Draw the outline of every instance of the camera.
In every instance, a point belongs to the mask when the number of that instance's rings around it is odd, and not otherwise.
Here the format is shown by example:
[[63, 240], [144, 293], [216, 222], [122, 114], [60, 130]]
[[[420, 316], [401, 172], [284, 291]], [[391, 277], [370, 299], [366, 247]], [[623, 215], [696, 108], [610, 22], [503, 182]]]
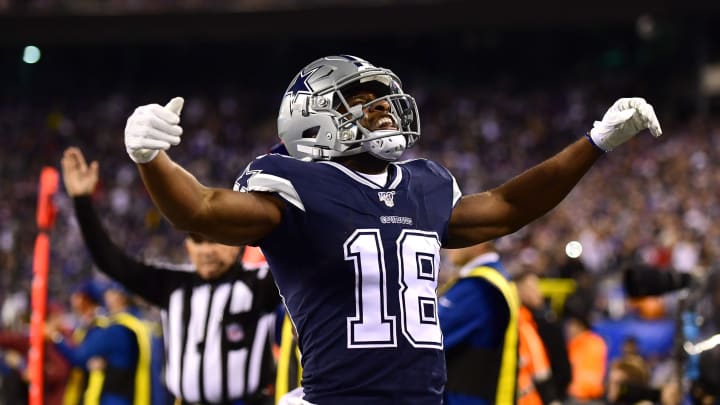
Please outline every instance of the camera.
[[700, 340], [700, 325], [702, 317], [698, 315], [698, 308], [701, 302], [712, 293], [711, 288], [716, 283], [709, 283], [705, 278], [686, 273], [681, 273], [671, 270], [663, 270], [645, 265], [631, 265], [625, 267], [622, 272], [623, 286], [628, 296], [634, 298], [657, 296], [686, 289], [686, 293], [681, 295], [678, 304], [676, 316], [676, 347], [674, 355], [677, 366], [677, 374], [681, 376], [694, 403], [706, 403], [708, 397], [717, 400], [720, 396], [720, 343], [720, 333], [704, 340]]
[[652, 267], [643, 265], [627, 266], [623, 272], [623, 284], [626, 291], [629, 296], [635, 298], [660, 295], [690, 287], [693, 282], [693, 275], [686, 273], [680, 273], [673, 271], [665, 271]]

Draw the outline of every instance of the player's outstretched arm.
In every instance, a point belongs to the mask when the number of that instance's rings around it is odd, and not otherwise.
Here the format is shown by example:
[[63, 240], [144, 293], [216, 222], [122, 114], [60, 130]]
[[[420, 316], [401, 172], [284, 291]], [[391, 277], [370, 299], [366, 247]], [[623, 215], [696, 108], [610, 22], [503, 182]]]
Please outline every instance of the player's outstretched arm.
[[656, 137], [662, 134], [658, 121], [651, 105], [641, 98], [624, 98], [618, 100], [607, 112], [601, 121], [596, 121], [587, 137], [577, 140], [557, 154], [508, 181], [496, 188], [488, 191], [463, 197], [454, 209], [450, 222], [448, 243], [446, 247], [458, 247], [467, 246], [494, 239], [513, 232], [543, 215], [560, 203], [602, 154], [613, 149], [631, 138], [644, 129], [648, 129]]
[[281, 201], [275, 197], [260, 193], [241, 193], [226, 189], [205, 187], [194, 176], [172, 160], [164, 151], [171, 146], [179, 144], [183, 129], [179, 126], [183, 100], [176, 97], [165, 106], [154, 104], [138, 107], [128, 120], [125, 132], [126, 151], [137, 164], [143, 181], [154, 203], [168, 220], [176, 227], [183, 230], [200, 234], [218, 242], [229, 244], [243, 244], [255, 241], [267, 235], [281, 220]]

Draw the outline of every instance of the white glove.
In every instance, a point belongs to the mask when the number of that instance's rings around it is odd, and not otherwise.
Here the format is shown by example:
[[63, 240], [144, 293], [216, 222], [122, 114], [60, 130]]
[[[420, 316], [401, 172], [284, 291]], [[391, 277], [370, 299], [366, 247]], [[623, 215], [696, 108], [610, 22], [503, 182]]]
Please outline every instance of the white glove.
[[607, 152], [613, 149], [631, 138], [644, 129], [649, 129], [653, 136], [658, 137], [663, 134], [661, 128], [652, 106], [646, 102], [643, 98], [621, 98], [614, 103], [607, 111], [603, 117], [602, 121], [595, 121], [589, 135], [593, 143], [601, 149]]
[[166, 105], [151, 104], [138, 107], [128, 119], [126, 124], [124, 137], [126, 150], [133, 161], [140, 164], [149, 162], [155, 158], [160, 150], [167, 150], [171, 146], [180, 144], [180, 137], [183, 131], [179, 124], [181, 111], [185, 100], [180, 97], [175, 97]]

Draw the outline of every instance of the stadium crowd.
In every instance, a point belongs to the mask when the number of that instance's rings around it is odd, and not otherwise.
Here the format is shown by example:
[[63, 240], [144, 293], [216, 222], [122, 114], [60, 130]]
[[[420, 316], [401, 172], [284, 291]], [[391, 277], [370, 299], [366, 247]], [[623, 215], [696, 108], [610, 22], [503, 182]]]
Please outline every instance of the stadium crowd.
[[[711, 266], [720, 253], [720, 211], [715, 191], [720, 181], [720, 172], [714, 169], [720, 150], [720, 126], [715, 122], [697, 119], [686, 122], [670, 122], [660, 146], [646, 148], [648, 140], [640, 139], [635, 146], [612, 152], [597, 165], [559, 208], [526, 229], [498, 242], [511, 268], [516, 262], [532, 266], [542, 275], [559, 276], [567, 259], [564, 247], [567, 242], [578, 239], [584, 247], [580, 260], [588, 271], [599, 275], [616, 269], [619, 262], [637, 255], [646, 263], [687, 272]], [[14, 197], [0, 202], [0, 250], [2, 254], [2, 292], [27, 288], [31, 256], [28, 250], [32, 246], [37, 179], [41, 165], [58, 166], [59, 156], [66, 145], [80, 144], [91, 158], [101, 156], [104, 162], [100, 194], [106, 221], [112, 225], [117, 242], [148, 258], [178, 261], [181, 235], [176, 235], [157, 214], [132, 168], [118, 153], [118, 138], [128, 112], [135, 103], [126, 95], [115, 94], [80, 104], [29, 104], [5, 105], [0, 114], [4, 145], [1, 162], [3, 190]], [[501, 88], [435, 88], [415, 86], [412, 90], [423, 110], [423, 138], [405, 157], [428, 156], [445, 164], [455, 175], [465, 194], [486, 189], [522, 170], [587, 129], [604, 100], [598, 100], [588, 88], [572, 87], [554, 90], [553, 94], [511, 93]], [[251, 110], [252, 95], [216, 98], [190, 97], [184, 114], [187, 148], [173, 152], [181, 162], [189, 164], [202, 180], [217, 185], [227, 185], [253, 157], [266, 153], [277, 140], [274, 132], [275, 112], [268, 109], [262, 119], [251, 121], [244, 111]], [[73, 280], [88, 264], [63, 192], [56, 199], [59, 209], [57, 228], [53, 235], [53, 265], [65, 280]], [[136, 244], [147, 231], [156, 236], [150, 246]], [[227, 144], [247, 145], [243, 150], [228, 150]], [[52, 284], [61, 295], [67, 282]], [[602, 192], [613, 198], [588, 198]]]
[[[579, 287], [589, 287], [584, 297], [591, 325], [636, 315], [647, 320], [671, 320], [674, 296], [664, 297], [661, 310], [652, 311], [647, 303], [638, 305], [624, 297], [618, 273], [626, 263], [639, 262], [667, 271], [708, 273], [716, 267], [720, 251], [720, 122], [697, 116], [663, 118], [662, 101], [657, 102], [665, 136], [650, 148], [647, 136], [605, 156], [558, 208], [516, 234], [504, 237], [495, 244], [510, 273], [530, 270], [543, 277], [575, 279]], [[63, 149], [70, 145], [81, 145], [89, 159], [103, 159], [96, 207], [115, 241], [137, 257], [173, 263], [185, 261], [182, 242], [184, 235], [174, 230], [154, 208], [120, 142], [125, 121], [140, 96], [135, 94], [97, 92], [92, 99], [36, 100], [1, 104], [0, 123], [3, 145], [0, 149], [0, 188], [8, 198], [0, 199], [0, 294], [5, 328], [17, 329], [16, 320], [27, 317], [27, 293], [30, 289], [37, 181], [41, 166], [58, 166]], [[505, 81], [472, 85], [426, 80], [418, 73], [406, 87], [418, 101], [422, 115], [423, 138], [405, 157], [425, 156], [441, 162], [453, 172], [464, 194], [490, 188], [542, 159], [587, 130], [622, 87], [622, 83], [595, 81], [568, 81], [531, 89]], [[268, 95], [250, 94], [197, 94], [187, 97], [183, 114], [185, 147], [171, 150], [170, 154], [208, 184], [228, 187], [251, 159], [266, 152], [277, 142], [274, 103], [257, 103]], [[57, 223], [53, 231], [49, 294], [54, 301], [66, 303], [75, 287], [97, 276], [73, 215], [71, 199], [62, 191], [55, 198], [58, 209]], [[582, 244], [582, 254], [576, 259], [567, 256], [565, 245], [575, 239]], [[709, 313], [720, 313], [720, 299], [709, 303]], [[720, 329], [718, 319], [711, 319], [710, 330]], [[161, 94], [152, 99], [168, 99], [176, 94]], [[659, 358], [666, 359], [671, 353], [665, 349]], [[244, 145], [240, 150], [225, 145]], [[661, 373], [660, 366], [648, 370]], [[663, 383], [661, 375], [653, 383]]]

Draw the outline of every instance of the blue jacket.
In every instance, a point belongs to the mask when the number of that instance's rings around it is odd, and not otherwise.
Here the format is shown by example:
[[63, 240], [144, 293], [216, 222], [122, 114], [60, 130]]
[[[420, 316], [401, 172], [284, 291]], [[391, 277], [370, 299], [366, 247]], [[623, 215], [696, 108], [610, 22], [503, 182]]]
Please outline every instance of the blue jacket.
[[[485, 278], [468, 276], [471, 270], [484, 266], [494, 268], [507, 280], [507, 272], [499, 260], [499, 256], [494, 252], [477, 257], [461, 269], [459, 279], [439, 298], [438, 315], [444, 338], [444, 347], [448, 360], [448, 387], [445, 392], [445, 405], [486, 405], [495, 403], [495, 398], [486, 398], [452, 391], [452, 356], [465, 356], [469, 350], [476, 349], [502, 354], [505, 344], [506, 333], [510, 320], [509, 304], [501, 290]], [[466, 370], [467, 375], [477, 376], [478, 380], [482, 378], [493, 378], [493, 381], [485, 381], [486, 385], [494, 387], [499, 383], [492, 377], [488, 377], [483, 370], [489, 364], [476, 364], [477, 368]]]
[[[133, 370], [133, 374], [138, 360], [138, 344], [134, 333], [124, 325], [112, 324], [104, 328], [98, 327], [90, 328], [81, 343], [74, 348], [63, 340], [55, 344], [64, 357], [74, 366], [87, 371], [86, 364], [93, 357], [102, 357], [106, 362], [108, 368]], [[98, 405], [132, 405], [132, 398], [107, 392], [103, 392]]]

